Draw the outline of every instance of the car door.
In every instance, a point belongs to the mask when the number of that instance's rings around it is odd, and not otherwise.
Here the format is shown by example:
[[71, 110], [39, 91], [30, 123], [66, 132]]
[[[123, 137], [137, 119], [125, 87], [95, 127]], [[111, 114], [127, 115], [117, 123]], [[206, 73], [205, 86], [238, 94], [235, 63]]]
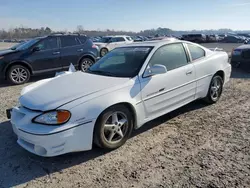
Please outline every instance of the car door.
[[205, 97], [207, 93], [207, 90], [210, 84], [211, 79], [213, 75], [213, 67], [211, 62], [213, 62], [213, 59], [207, 60], [206, 57], [206, 53], [204, 49], [197, 45], [196, 44], [186, 43], [185, 45], [187, 48], [189, 52], [192, 63], [193, 64], [196, 71], [197, 88], [196, 91], [196, 98], [198, 98]]
[[37, 49], [33, 51], [32, 51], [30, 55], [27, 58], [31, 65], [35, 74], [38, 73], [48, 72], [52, 71], [56, 71], [61, 70], [60, 58], [60, 54], [58, 42], [58, 38], [56, 37], [48, 37], [44, 39], [43, 39], [35, 45], [32, 49]]
[[146, 118], [153, 118], [164, 114], [171, 111], [192, 101], [195, 99], [196, 84], [195, 75], [195, 70], [193, 64], [189, 63], [189, 59], [186, 51], [182, 43], [176, 43], [163, 46], [157, 49], [149, 61], [148, 68], [156, 64], [164, 65], [167, 69], [166, 73], [153, 76], [149, 77], [140, 77], [141, 86], [141, 90], [142, 100], [145, 108]]
[[60, 36], [60, 50], [61, 54], [60, 55], [60, 59], [62, 66], [63, 70], [68, 69], [71, 63], [76, 67], [78, 66], [78, 61], [83, 51], [84, 51], [83, 46], [77, 36], [71, 35], [73, 36]]

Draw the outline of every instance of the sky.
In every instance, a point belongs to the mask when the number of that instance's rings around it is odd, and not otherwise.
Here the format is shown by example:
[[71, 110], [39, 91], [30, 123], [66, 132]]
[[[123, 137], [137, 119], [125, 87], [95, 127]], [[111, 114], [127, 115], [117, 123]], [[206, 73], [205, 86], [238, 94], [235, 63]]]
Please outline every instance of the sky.
[[38, 28], [47, 26], [54, 30], [72, 31], [76, 29], [77, 25], [82, 25], [85, 30], [102, 30], [109, 29], [131, 31], [137, 31], [154, 28], [163, 27], [170, 28], [174, 30], [189, 30], [229, 28], [235, 30], [250, 30], [249, 20], [250, 16], [250, 0], [0, 0], [0, 28], [7, 29], [21, 26], [26, 27]]

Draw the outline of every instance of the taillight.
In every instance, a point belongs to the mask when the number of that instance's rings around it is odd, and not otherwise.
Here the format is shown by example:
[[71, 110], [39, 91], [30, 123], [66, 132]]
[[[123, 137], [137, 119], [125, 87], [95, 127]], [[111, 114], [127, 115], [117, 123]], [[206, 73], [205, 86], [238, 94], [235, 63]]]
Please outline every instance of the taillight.
[[94, 44], [93, 43], [92, 48], [97, 48], [95, 49], [99, 48]]

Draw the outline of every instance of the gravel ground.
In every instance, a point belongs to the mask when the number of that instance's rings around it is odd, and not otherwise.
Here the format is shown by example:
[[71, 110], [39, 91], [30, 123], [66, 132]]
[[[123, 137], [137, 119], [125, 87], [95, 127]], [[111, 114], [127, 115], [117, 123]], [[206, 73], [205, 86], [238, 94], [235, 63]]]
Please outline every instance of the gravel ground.
[[15, 45], [16, 44], [18, 43], [7, 43], [3, 42], [5, 43], [1, 42], [0, 43], [0, 50], [7, 49], [5, 48], [10, 48], [10, 47]]
[[131, 139], [122, 147], [114, 151], [107, 153], [100, 149], [95, 148], [91, 151], [70, 154], [52, 158], [42, 158], [29, 153], [18, 146], [10, 124], [5, 117], [5, 109], [15, 104], [22, 86], [14, 86], [0, 85], [0, 92], [1, 96], [0, 111], [0, 162], [0, 187], [28, 187], [32, 188], [41, 187], [125, 187], [205, 187], [209, 188], [224, 187], [249, 187], [250, 181], [250, 75], [235, 70], [230, 81], [226, 86], [222, 97], [218, 103], [208, 106], [201, 102], [197, 101], [148, 123], [134, 133]]

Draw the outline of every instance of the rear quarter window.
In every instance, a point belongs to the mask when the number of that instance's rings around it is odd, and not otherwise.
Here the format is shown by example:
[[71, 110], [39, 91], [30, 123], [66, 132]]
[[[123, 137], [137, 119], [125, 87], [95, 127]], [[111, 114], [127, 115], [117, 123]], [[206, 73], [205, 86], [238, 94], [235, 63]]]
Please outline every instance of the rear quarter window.
[[189, 44], [187, 44], [189, 51], [191, 55], [191, 57], [193, 61], [201, 58], [205, 57], [205, 51], [201, 48], [195, 45]]
[[87, 38], [86, 36], [81, 36], [79, 37], [78, 37], [80, 41], [82, 44], [86, 42]]

